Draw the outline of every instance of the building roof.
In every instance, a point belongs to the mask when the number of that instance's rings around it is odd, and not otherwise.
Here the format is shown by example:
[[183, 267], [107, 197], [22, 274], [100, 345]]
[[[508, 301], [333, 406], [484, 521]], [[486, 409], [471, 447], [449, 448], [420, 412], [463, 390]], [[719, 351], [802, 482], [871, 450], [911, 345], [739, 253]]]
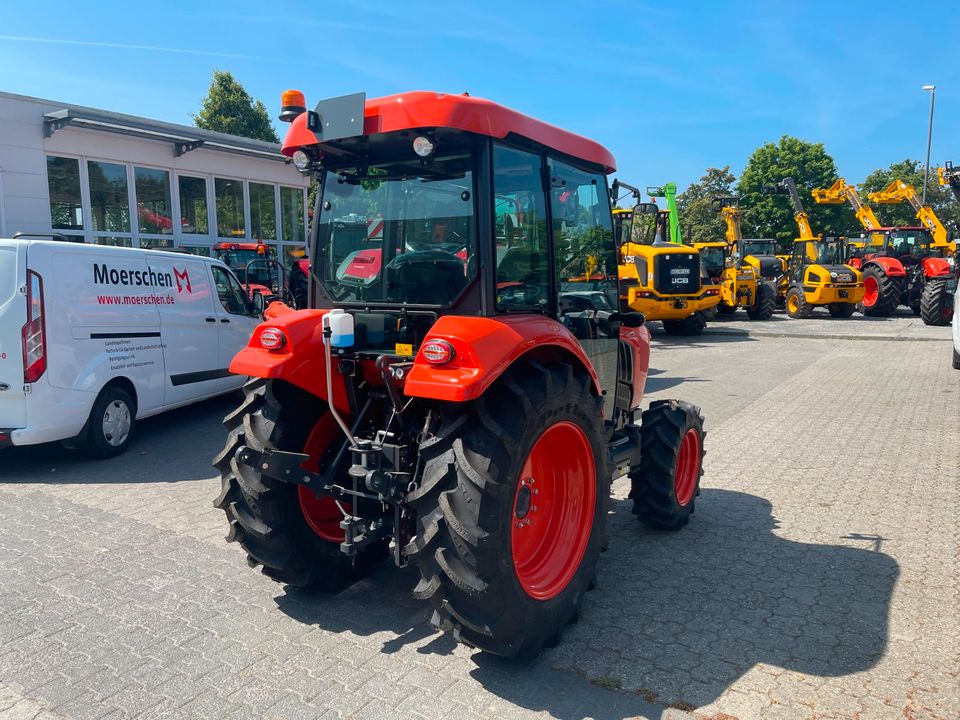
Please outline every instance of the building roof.
[[281, 148], [279, 144], [211, 131], [189, 126], [33, 97], [0, 92], [0, 97], [39, 103], [58, 109], [43, 113], [44, 136], [49, 137], [66, 126], [118, 134], [173, 144], [174, 154], [179, 156], [201, 147], [207, 150], [217, 151], [288, 162], [281, 154]]
[[[599, 143], [488, 100], [470, 96], [421, 91], [416, 91], [366, 100], [364, 111], [363, 135], [367, 135], [419, 128], [448, 128], [477, 133], [501, 139], [514, 134], [576, 158], [601, 166], [608, 173], [615, 171], [616, 162], [612, 154]], [[307, 128], [307, 114], [303, 113], [294, 120], [284, 140], [283, 153], [289, 157], [299, 147], [323, 142]]]

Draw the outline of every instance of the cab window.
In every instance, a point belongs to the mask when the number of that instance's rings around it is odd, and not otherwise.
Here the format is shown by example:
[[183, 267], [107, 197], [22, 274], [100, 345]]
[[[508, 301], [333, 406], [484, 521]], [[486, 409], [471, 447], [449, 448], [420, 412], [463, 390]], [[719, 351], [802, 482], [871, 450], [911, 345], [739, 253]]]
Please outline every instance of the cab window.
[[538, 155], [494, 144], [494, 203], [497, 271], [496, 308], [503, 312], [549, 312], [549, 251], [546, 215], [546, 201], [542, 178], [542, 158]]
[[218, 295], [223, 308], [230, 314], [242, 315], [249, 315], [249, 308], [246, 294], [236, 278], [221, 267], [213, 266], [212, 270]]

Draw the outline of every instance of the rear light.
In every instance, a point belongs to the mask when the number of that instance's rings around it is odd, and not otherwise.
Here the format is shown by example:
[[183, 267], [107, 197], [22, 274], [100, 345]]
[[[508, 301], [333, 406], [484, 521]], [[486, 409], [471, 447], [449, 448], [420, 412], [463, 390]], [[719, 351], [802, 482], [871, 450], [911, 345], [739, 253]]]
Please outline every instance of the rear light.
[[707, 296], [715, 296], [720, 294], [720, 291], [716, 289], [709, 289], [705, 292]]
[[27, 271], [27, 321], [22, 330], [22, 344], [24, 383], [34, 383], [43, 375], [47, 367], [43, 290], [42, 277], [33, 271]]
[[421, 349], [421, 353], [428, 363], [435, 365], [439, 365], [448, 363], [454, 358], [456, 353], [452, 344], [444, 340], [431, 340], [424, 343]]
[[286, 338], [283, 332], [279, 328], [268, 327], [261, 331], [259, 338], [259, 342], [263, 348], [271, 351], [280, 349], [286, 345]]

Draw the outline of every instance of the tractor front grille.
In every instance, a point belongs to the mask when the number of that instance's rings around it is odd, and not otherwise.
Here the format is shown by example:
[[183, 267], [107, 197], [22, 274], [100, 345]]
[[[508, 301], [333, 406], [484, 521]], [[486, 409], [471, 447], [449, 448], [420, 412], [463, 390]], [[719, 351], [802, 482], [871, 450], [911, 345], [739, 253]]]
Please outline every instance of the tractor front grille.
[[657, 292], [666, 295], [685, 295], [698, 293], [700, 289], [700, 264], [698, 255], [689, 251], [677, 250], [679, 251], [656, 255], [654, 259], [654, 287]]

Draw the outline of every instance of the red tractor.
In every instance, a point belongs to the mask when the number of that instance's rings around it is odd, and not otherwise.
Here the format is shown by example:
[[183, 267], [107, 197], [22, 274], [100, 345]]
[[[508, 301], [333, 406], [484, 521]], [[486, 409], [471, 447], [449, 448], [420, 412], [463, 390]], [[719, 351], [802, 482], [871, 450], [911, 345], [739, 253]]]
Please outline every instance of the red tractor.
[[863, 302], [863, 314], [875, 316], [888, 316], [900, 305], [906, 305], [928, 325], [949, 325], [953, 310], [953, 299], [947, 289], [953, 270], [950, 259], [944, 256], [944, 250], [935, 244], [928, 229], [919, 227], [878, 228], [865, 233], [861, 241], [851, 244], [851, 256], [847, 264], [863, 272], [865, 291]]
[[[309, 309], [295, 310], [275, 301], [230, 370], [251, 377], [243, 404], [225, 418], [228, 440], [215, 461], [223, 482], [216, 503], [230, 522], [227, 539], [241, 544], [251, 565], [278, 582], [302, 588], [331, 589], [382, 558], [416, 566], [421, 576], [413, 595], [433, 604], [433, 623], [468, 645], [503, 656], [533, 656], [579, 616], [603, 547], [611, 479], [628, 475], [634, 514], [654, 529], [676, 530], [687, 524], [700, 488], [704, 432], [699, 408], [677, 400], [657, 401], [641, 412], [651, 339], [641, 314], [622, 310], [606, 316], [607, 331], [583, 322], [578, 340], [565, 313], [563, 284], [569, 277], [596, 277], [601, 295], [618, 298], [617, 260], [607, 176], [616, 169], [612, 155], [599, 144], [486, 100], [462, 95], [415, 92], [368, 100], [361, 94], [322, 102], [308, 113], [302, 93], [287, 91], [281, 118], [292, 122], [281, 151], [320, 183], [310, 238]], [[495, 206], [506, 198], [514, 209], [508, 222], [498, 222]], [[354, 269], [359, 252], [375, 258], [376, 272]], [[363, 229], [371, 217], [383, 218], [383, 231], [375, 236]]]

